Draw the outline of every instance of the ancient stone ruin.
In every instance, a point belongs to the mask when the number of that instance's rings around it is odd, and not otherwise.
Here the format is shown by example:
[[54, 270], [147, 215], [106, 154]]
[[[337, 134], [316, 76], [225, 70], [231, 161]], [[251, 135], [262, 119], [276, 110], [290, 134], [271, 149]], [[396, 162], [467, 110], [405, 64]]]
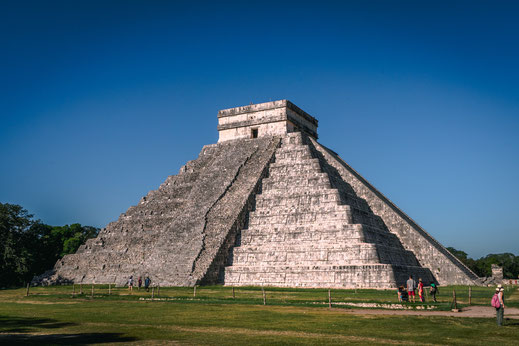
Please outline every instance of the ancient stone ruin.
[[404, 283], [410, 274], [426, 283], [455, 284], [473, 284], [478, 277], [451, 254], [438, 242], [331, 150], [317, 142], [317, 120], [287, 100], [283, 100], [223, 110], [218, 113], [219, 143], [204, 146], [198, 157], [181, 168], [178, 175], [169, 176], [158, 189], [150, 192], [138, 203], [101, 231], [98, 237], [87, 241], [75, 254], [66, 256], [57, 262], [53, 270], [38, 278], [38, 282], [113, 283], [123, 285], [130, 276], [150, 276], [154, 282], [164, 286], [192, 286], [197, 284], [258, 285], [299, 287], [374, 288], [391, 288]]

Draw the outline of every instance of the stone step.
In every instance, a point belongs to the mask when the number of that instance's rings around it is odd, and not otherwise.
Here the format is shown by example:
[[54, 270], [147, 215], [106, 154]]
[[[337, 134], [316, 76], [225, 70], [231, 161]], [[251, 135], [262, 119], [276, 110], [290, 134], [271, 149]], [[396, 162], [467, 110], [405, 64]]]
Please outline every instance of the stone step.
[[256, 195], [257, 197], [262, 196], [262, 198], [270, 199], [283, 198], [295, 198], [299, 196], [312, 196], [330, 194], [335, 193], [339, 193], [338, 189], [328, 187], [324, 186], [312, 186], [311, 188], [305, 187], [300, 187], [296, 186], [292, 187], [288, 190], [276, 189], [263, 189], [261, 194]]
[[275, 181], [284, 180], [290, 180], [298, 178], [310, 178], [319, 174], [323, 174], [323, 171], [319, 168], [317, 168], [310, 166], [305, 167], [305, 169], [297, 170], [288, 166], [284, 166], [289, 168], [283, 171], [279, 170], [270, 170], [268, 177]]
[[273, 183], [283, 182], [289, 184], [298, 185], [302, 182], [315, 180], [319, 178], [324, 182], [330, 182], [329, 178], [327, 174], [320, 171], [316, 171], [312, 172], [302, 172], [299, 174], [290, 174], [292, 175], [284, 174], [271, 174], [268, 178], [264, 178], [264, 182]]
[[269, 175], [283, 174], [288, 175], [296, 175], [300, 173], [315, 172], [322, 173], [321, 165], [317, 159], [311, 159], [298, 162], [293, 162], [289, 164], [281, 162], [273, 162], [269, 167]]
[[331, 184], [326, 174], [321, 173], [312, 177], [297, 177], [290, 179], [276, 181], [271, 177], [263, 179], [262, 185], [264, 190], [278, 190], [280, 189], [286, 191], [292, 188], [305, 189], [311, 189], [312, 187], [321, 188], [331, 188]]
[[282, 154], [294, 152], [311, 153], [315, 151], [307, 144], [289, 144], [283, 145], [283, 144], [278, 148], [276, 150], [276, 154]]
[[361, 225], [349, 225], [352, 226], [358, 226], [354, 228], [338, 230], [295, 230], [287, 231], [283, 230], [273, 231], [263, 231], [252, 229], [248, 229], [242, 230], [239, 240], [239, 245], [245, 245], [260, 244], [280, 242], [292, 243], [309, 242], [361, 242], [381, 244], [385, 244], [393, 246], [402, 246], [395, 235], [385, 231], [377, 230]]
[[364, 265], [351, 265], [337, 266], [327, 265], [305, 266], [279, 266], [257, 267], [235, 266], [225, 268], [225, 284], [232, 286], [259, 285], [286, 287], [333, 287], [353, 288], [357, 286], [379, 288], [390, 288], [395, 286], [392, 266], [383, 264], [368, 264]]
[[288, 287], [306, 287], [355, 288], [359, 287], [383, 289], [393, 288], [397, 285], [405, 284], [406, 276], [411, 274], [415, 277], [422, 277], [427, 284], [433, 280], [428, 270], [417, 266], [404, 266], [384, 264], [366, 264], [364, 265], [351, 265], [337, 266], [329, 265], [307, 266], [265, 266], [261, 267], [233, 266], [225, 267], [225, 285], [234, 286], [260, 285], [265, 286]]
[[280, 224], [265, 224], [261, 223], [253, 225], [249, 224], [247, 230], [252, 230], [256, 232], [280, 232], [286, 230], [296, 231], [299, 230], [315, 230], [320, 231], [331, 230], [338, 230], [349, 229], [349, 227], [360, 227], [362, 225], [350, 224], [343, 222], [337, 222], [337, 220], [325, 219], [318, 222], [310, 224], [306, 223]]
[[286, 135], [282, 138], [281, 144], [281, 148], [282, 147], [286, 145], [306, 145], [306, 140], [300, 132], [293, 132], [295, 133], [290, 133]]
[[275, 204], [270, 207], [260, 208], [256, 208], [256, 210], [250, 213], [250, 218], [257, 217], [265, 217], [279, 215], [293, 215], [307, 213], [324, 213], [324, 214], [341, 212], [343, 211], [350, 212], [350, 206], [343, 205], [339, 205], [336, 203], [324, 203], [320, 205], [301, 205], [297, 206], [275, 205]]
[[349, 211], [338, 211], [340, 212], [326, 213], [316, 213], [294, 214], [278, 215], [258, 217], [251, 217], [249, 221], [249, 226], [254, 226], [260, 224], [281, 225], [292, 224], [296, 224], [317, 223], [325, 221], [331, 221], [349, 223], [353, 223], [352, 220], [351, 215]]
[[314, 158], [310, 152], [310, 151], [306, 152], [300, 151], [290, 151], [292, 152], [276, 153], [275, 158], [275, 162], [282, 163], [297, 162], [301, 162], [307, 160], [313, 159]]
[[256, 209], [265, 208], [270, 208], [273, 206], [279, 206], [294, 207], [308, 205], [318, 205], [333, 204], [338, 205], [340, 202], [340, 198], [338, 191], [330, 189], [331, 190], [320, 190], [316, 191], [312, 194], [300, 195], [279, 196], [263, 195], [258, 195], [256, 199]]
[[412, 252], [403, 249], [401, 246], [397, 248], [378, 244], [365, 243], [359, 242], [355, 243], [331, 244], [322, 242], [311, 244], [308, 241], [306, 244], [302, 243], [297, 244], [281, 243], [268, 244], [268, 246], [262, 245], [254, 245], [234, 247], [232, 265], [263, 265], [281, 263], [289, 265], [335, 264], [336, 265], [378, 263], [387, 263], [403, 265], [419, 265]]

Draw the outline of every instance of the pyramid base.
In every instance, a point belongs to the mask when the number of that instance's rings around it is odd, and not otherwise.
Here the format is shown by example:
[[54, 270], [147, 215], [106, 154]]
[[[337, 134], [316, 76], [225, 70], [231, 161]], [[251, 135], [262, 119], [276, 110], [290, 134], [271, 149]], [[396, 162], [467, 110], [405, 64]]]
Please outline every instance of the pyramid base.
[[389, 289], [404, 285], [411, 274], [417, 282], [420, 277], [426, 286], [436, 281], [428, 269], [416, 266], [402, 266], [386, 264], [371, 264], [366, 265], [322, 266], [300, 266], [294, 267], [290, 266], [248, 267], [235, 266], [226, 268], [223, 284], [227, 286], [262, 286], [285, 287], [318, 288], [341, 288], [345, 289], [358, 288]]

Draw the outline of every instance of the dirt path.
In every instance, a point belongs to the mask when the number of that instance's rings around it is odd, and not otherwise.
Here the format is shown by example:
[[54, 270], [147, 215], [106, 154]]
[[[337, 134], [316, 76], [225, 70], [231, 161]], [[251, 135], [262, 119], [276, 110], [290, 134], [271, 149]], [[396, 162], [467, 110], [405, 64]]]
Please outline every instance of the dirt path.
[[[465, 308], [460, 312], [443, 311], [411, 310], [393, 310], [363, 309], [341, 310], [346, 313], [350, 313], [364, 315], [405, 315], [428, 316], [441, 316], [464, 317], [491, 318], [495, 318], [496, 314], [495, 309], [490, 306], [471, 306]], [[519, 319], [519, 308], [505, 308], [505, 318]]]

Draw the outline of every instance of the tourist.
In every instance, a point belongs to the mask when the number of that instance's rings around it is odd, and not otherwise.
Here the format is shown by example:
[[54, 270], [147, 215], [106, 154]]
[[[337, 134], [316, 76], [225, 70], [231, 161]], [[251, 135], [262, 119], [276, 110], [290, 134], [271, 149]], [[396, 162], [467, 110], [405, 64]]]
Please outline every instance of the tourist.
[[413, 280], [412, 275], [410, 275], [409, 278], [406, 283], [408, 295], [409, 297], [409, 301], [411, 300], [411, 296], [414, 304], [415, 302], [415, 295], [416, 283], [414, 279]]
[[403, 302], [404, 300], [404, 290], [405, 290], [404, 286], [399, 286], [397, 291], [398, 297], [399, 302]]
[[144, 284], [145, 282], [145, 287], [147, 292], [149, 292], [149, 288], [151, 281], [151, 280], [148, 275], [145, 279]]
[[128, 281], [128, 285], [129, 291], [132, 291], [133, 289], [133, 276], [130, 276], [129, 280]]
[[434, 302], [437, 302], [436, 298], [436, 294], [439, 293], [437, 286], [435, 283], [431, 283], [430, 292], [430, 293], [432, 297]]
[[142, 278], [143, 277], [139, 276], [138, 281], [138, 287], [139, 291], [142, 285]]
[[424, 292], [424, 285], [421, 278], [419, 278], [418, 289], [418, 291], [420, 302], [424, 302], [425, 301]]
[[496, 289], [496, 293], [498, 297], [499, 302], [499, 306], [496, 310], [496, 321], [498, 326], [502, 326], [504, 318], [504, 310], [505, 306], [504, 301], [504, 289], [501, 284], [499, 284]]

